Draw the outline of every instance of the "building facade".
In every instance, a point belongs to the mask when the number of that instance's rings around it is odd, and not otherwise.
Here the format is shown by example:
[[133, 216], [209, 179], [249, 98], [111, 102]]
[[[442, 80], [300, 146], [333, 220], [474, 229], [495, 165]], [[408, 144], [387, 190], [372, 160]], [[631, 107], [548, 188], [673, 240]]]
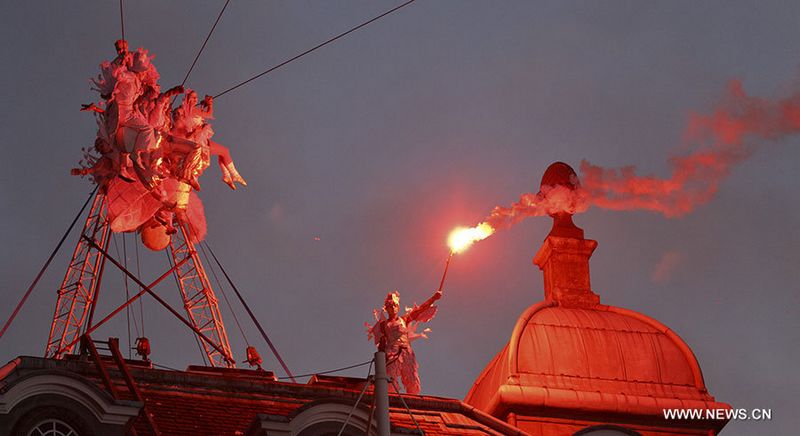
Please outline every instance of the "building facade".
[[[389, 395], [391, 435], [531, 435], [540, 436], [585, 435], [603, 436], [636, 435], [650, 436], [718, 434], [727, 420], [668, 420], [663, 416], [666, 409], [726, 410], [731, 406], [715, 400], [706, 388], [699, 363], [688, 345], [671, 329], [642, 313], [603, 304], [591, 287], [589, 260], [598, 243], [585, 237], [566, 212], [554, 215], [554, 226], [533, 260], [544, 274], [544, 299], [523, 311], [507, 343], [476, 379], [464, 401], [425, 395]], [[368, 379], [317, 375], [304, 384], [280, 381], [269, 371], [193, 366], [183, 371], [155, 370], [149, 362], [123, 359], [112, 338], [106, 344], [111, 356], [99, 354], [92, 339], [84, 336], [80, 354], [60, 358], [19, 357], [0, 368], [0, 436], [211, 435], [244, 436], [302, 435], [307, 436], [378, 434], [374, 414], [374, 390]], [[542, 184], [578, 186], [574, 171], [564, 164], [554, 164], [545, 174]]]

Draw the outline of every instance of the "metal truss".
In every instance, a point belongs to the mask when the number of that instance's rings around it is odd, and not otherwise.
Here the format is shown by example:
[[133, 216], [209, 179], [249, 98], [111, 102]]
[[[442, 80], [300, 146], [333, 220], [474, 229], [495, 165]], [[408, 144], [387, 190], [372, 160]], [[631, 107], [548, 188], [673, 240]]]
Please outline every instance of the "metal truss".
[[212, 366], [235, 367], [227, 334], [222, 319], [217, 299], [215, 295], [191, 238], [190, 228], [186, 222], [180, 222], [179, 231], [171, 237], [170, 250], [174, 266], [187, 257], [188, 261], [179, 266], [175, 271], [176, 277], [190, 322], [194, 325], [195, 329], [205, 335], [223, 351], [225, 355], [205, 341], [201, 342]]
[[[80, 237], [67, 269], [65, 277], [57, 292], [57, 301], [44, 357], [61, 358], [64, 354], [71, 353], [85, 323], [87, 314], [95, 298], [98, 284], [102, 275], [104, 257], [88, 243], [84, 237]], [[91, 240], [100, 247], [105, 248], [109, 240], [110, 228], [106, 215], [106, 205], [105, 196], [98, 192], [94, 199], [81, 234]]]
[[[58, 297], [44, 357], [59, 358], [72, 352], [82, 330], [90, 328], [92, 307], [97, 298], [105, 261], [102, 251], [106, 250], [111, 230], [107, 217], [107, 203], [103, 194], [99, 192], [95, 197], [63, 281], [57, 292]], [[190, 236], [190, 230], [187, 223], [180, 222], [178, 232], [172, 236], [169, 247], [173, 265], [177, 265], [174, 271], [190, 323], [202, 340], [202, 344], [212, 366], [235, 367], [227, 334], [221, 316], [218, 302]]]

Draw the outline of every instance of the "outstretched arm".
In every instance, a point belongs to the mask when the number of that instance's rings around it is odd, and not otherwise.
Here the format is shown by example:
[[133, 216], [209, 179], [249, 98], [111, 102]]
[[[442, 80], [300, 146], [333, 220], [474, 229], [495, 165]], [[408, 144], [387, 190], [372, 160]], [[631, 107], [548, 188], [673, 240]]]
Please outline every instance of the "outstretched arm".
[[[420, 320], [422, 318], [429, 318], [422, 322], [429, 320], [435, 313], [434, 303], [440, 299], [442, 295], [442, 291], [436, 291], [431, 297], [419, 306], [415, 307], [402, 318], [408, 323], [414, 321]], [[430, 312], [433, 307], [434, 309], [433, 313]], [[428, 317], [424, 316], [427, 314], [431, 315]]]

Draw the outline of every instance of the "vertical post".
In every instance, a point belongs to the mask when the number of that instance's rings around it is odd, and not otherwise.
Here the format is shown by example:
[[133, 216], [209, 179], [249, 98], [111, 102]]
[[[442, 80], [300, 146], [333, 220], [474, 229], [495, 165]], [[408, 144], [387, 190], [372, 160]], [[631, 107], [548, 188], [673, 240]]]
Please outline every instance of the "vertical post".
[[390, 436], [389, 398], [388, 393], [388, 379], [386, 369], [386, 356], [384, 351], [379, 351], [374, 354], [375, 372], [375, 386], [374, 390], [375, 404], [375, 411], [378, 428], [378, 436]]

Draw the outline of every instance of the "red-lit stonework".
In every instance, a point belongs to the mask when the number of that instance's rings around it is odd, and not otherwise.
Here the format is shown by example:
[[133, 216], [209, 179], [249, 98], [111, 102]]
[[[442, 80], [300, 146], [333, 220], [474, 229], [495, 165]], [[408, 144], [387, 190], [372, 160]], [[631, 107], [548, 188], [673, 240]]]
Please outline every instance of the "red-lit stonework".
[[[356, 409], [352, 408], [367, 380], [355, 378], [328, 376], [314, 376], [305, 384], [278, 381], [271, 372], [262, 371], [191, 366], [184, 371], [168, 371], [153, 369], [143, 362], [128, 361], [128, 367], [145, 402], [135, 401], [114, 364], [107, 362], [112, 383], [121, 398], [114, 399], [103, 384], [95, 363], [70, 357], [61, 360], [21, 356], [0, 368], [0, 436], [25, 435], [40, 422], [56, 419], [70, 426], [78, 436], [154, 435], [143, 414], [149, 413], [160, 435], [199, 436], [307, 436], [336, 435], [346, 420], [349, 424], [341, 435], [354, 436], [376, 433], [375, 417], [369, 418], [373, 392], [369, 388]], [[465, 435], [524, 435], [513, 427], [455, 399], [430, 396], [404, 395], [405, 400], [420, 428], [429, 436], [438, 435], [458, 436]], [[392, 392], [389, 403], [392, 436], [415, 434], [416, 426], [399, 397]]]
[[592, 428], [604, 435], [619, 434], [665, 435], [677, 434], [715, 434], [728, 422], [723, 420], [669, 421], [664, 419], [662, 409], [679, 408], [706, 409], [729, 409], [729, 405], [715, 401], [706, 389], [700, 367], [690, 348], [676, 333], [652, 318], [630, 310], [601, 304], [590, 283], [589, 260], [597, 245], [596, 241], [584, 239], [582, 230], [574, 225], [569, 214], [554, 215], [554, 226], [533, 261], [544, 274], [544, 300], [531, 306], [519, 317], [508, 343], [481, 373], [465, 398], [465, 402], [533, 435], [592, 434]]

